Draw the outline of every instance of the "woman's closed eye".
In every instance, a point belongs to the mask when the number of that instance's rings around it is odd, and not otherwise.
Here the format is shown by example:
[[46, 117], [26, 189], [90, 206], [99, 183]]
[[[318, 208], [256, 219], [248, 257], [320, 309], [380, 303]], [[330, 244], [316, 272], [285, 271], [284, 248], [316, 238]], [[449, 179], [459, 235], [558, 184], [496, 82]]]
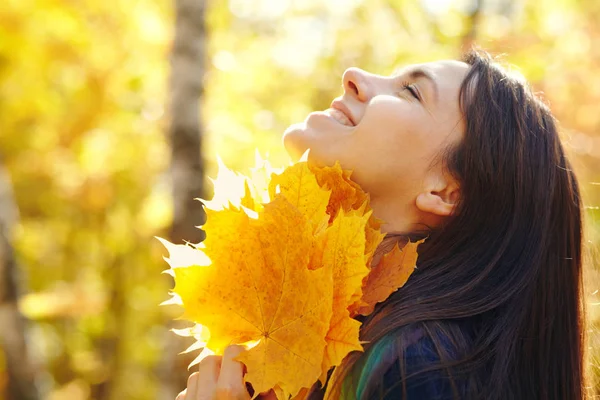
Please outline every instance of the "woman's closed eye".
[[403, 82], [402, 85], [403, 90], [408, 90], [414, 98], [418, 100], [419, 101], [421, 101], [420, 95], [418, 91], [414, 85], [407, 83], [409, 82]]

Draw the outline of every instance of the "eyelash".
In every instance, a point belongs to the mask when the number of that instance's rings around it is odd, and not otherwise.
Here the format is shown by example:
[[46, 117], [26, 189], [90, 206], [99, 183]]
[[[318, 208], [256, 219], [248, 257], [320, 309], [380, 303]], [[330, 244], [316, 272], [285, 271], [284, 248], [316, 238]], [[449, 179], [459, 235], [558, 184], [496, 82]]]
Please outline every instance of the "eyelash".
[[417, 91], [414, 87], [414, 86], [410, 84], [407, 82], [403, 82], [402, 85], [403, 90], [409, 90], [409, 91], [412, 95], [414, 97], [418, 100], [420, 101], [420, 98]]

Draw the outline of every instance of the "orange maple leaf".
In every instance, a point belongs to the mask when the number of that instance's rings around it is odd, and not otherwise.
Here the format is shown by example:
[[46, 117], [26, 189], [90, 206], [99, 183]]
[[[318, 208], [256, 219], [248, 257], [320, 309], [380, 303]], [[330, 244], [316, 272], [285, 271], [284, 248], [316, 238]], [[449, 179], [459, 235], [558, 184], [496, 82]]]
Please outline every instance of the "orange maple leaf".
[[[310, 166], [311, 171], [315, 176], [319, 185], [324, 188], [332, 190], [329, 203], [327, 207], [327, 211], [330, 216], [331, 223], [337, 212], [341, 209], [347, 212], [351, 210], [357, 210], [360, 214], [365, 214], [372, 210], [369, 204], [370, 197], [368, 193], [364, 192], [360, 186], [350, 179], [352, 171], [348, 170], [343, 170], [337, 161], [333, 166], [319, 167]], [[365, 263], [369, 268], [374, 252], [383, 239], [384, 235], [379, 231], [384, 221], [371, 214], [367, 225], [365, 228], [366, 239], [365, 252]]]
[[350, 311], [353, 316], [358, 314], [367, 315], [373, 312], [374, 308], [377, 303], [385, 301], [390, 295], [405, 284], [415, 268], [418, 255], [417, 250], [418, 245], [424, 241], [424, 239], [417, 242], [409, 242], [401, 250], [397, 242], [393, 247], [392, 251], [384, 255], [376, 266], [372, 268], [363, 286], [361, 300], [350, 307]]

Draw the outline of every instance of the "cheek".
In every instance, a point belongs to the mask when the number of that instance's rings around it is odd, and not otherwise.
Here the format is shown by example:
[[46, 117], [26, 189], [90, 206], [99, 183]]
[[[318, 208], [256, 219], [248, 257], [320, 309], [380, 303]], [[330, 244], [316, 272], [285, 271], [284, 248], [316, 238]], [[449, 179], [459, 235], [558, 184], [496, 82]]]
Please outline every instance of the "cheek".
[[359, 130], [356, 134], [357, 141], [360, 148], [364, 149], [380, 164], [388, 164], [395, 165], [409, 160], [422, 153], [427, 143], [425, 135], [427, 128], [419, 110], [416, 110], [414, 106], [401, 100], [382, 102], [373, 102], [366, 111]]
[[416, 106], [399, 101], [394, 103], [380, 103], [370, 104], [355, 135], [354, 148], [356, 156], [361, 158], [360, 169], [357, 173], [357, 181], [368, 187], [372, 187], [370, 191], [378, 191], [385, 190], [391, 185], [401, 185], [403, 180], [409, 175], [413, 179], [422, 175], [428, 166], [434, 144], [430, 141], [431, 126], [423, 115], [421, 110], [415, 109]]

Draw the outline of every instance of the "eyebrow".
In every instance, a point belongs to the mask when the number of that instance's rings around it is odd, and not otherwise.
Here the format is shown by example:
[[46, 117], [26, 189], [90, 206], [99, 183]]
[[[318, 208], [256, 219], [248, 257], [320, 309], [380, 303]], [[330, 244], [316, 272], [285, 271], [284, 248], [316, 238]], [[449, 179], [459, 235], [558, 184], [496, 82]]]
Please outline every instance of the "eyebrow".
[[[439, 95], [438, 92], [438, 87], [435, 79], [428, 70], [419, 67], [415, 67], [408, 70], [408, 77], [412, 80], [416, 80], [420, 78], [428, 79], [432, 87], [435, 95], [435, 100], [437, 101]], [[394, 71], [393, 76], [397, 76], [402, 73], [404, 68], [400, 68]]]

